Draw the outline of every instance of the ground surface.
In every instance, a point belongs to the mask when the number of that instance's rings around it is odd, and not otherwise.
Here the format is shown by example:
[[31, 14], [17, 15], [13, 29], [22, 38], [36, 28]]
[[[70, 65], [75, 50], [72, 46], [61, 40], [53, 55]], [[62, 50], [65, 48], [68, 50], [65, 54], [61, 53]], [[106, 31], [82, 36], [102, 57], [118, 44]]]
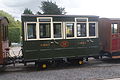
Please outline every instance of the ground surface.
[[[1, 72], [0, 75], [0, 80], [101, 80], [105, 79], [118, 78], [120, 77], [120, 60], [114, 61], [109, 60], [109, 61], [104, 60], [106, 61], [91, 60], [88, 64], [88, 62], [83, 65], [79, 66], [73, 65], [75, 66], [71, 65], [67, 65], [56, 67], [52, 67], [45, 70], [41, 70], [39, 71], [35, 69], [34, 65], [31, 64], [26, 67], [23, 66], [23, 64], [16, 64], [16, 67], [11, 66], [13, 65], [8, 66], [5, 72]], [[119, 80], [120, 80], [120, 79], [117, 79]]]
[[[90, 59], [90, 61], [88, 62], [86, 62], [82, 65], [71, 65], [73, 64], [59, 66], [57, 67], [51, 67], [45, 70], [36, 70], [36, 69], [33, 64], [30, 64], [26, 67], [25, 68], [23, 64], [16, 64], [16, 65], [14, 68], [13, 65], [11, 65], [7, 66], [6, 70], [4, 72], [0, 72], [0, 80], [105, 80], [115, 78], [114, 80], [120, 80], [120, 79], [116, 79], [116, 78], [120, 78], [120, 60], [105, 60], [107, 59], [100, 61], [102, 60], [98, 60]], [[19, 48], [13, 48], [15, 54], [18, 54], [18, 51], [21, 49]]]

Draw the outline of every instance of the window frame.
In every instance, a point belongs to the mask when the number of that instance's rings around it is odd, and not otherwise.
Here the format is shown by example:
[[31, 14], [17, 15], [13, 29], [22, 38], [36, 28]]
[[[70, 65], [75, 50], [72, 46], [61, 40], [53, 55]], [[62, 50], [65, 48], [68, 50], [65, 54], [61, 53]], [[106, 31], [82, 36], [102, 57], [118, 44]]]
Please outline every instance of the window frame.
[[[75, 33], [75, 29], [76, 25], [75, 27], [75, 22], [66, 22], [65, 21], [64, 28], [65, 32], [64, 30], [65, 39], [75, 39], [76, 38], [75, 36], [76, 34]], [[70, 23], [74, 24], [74, 37], [67, 37], [67, 33], [66, 35], [67, 31], [66, 33], [67, 28], [66, 25], [68, 23], [69, 24]]]
[[89, 29], [87, 29], [87, 23], [84, 22], [86, 25], [86, 36], [83, 37], [77, 36], [77, 24], [83, 23], [83, 22], [80, 22], [76, 23], [76, 38], [83, 38], [88, 37], [88, 33], [87, 32]]
[[[53, 39], [53, 21], [52, 17], [37, 17], [37, 24], [38, 28], [37, 26], [38, 31], [37, 36], [38, 36], [38, 40], [49, 40]], [[51, 37], [49, 38], [40, 38], [39, 35], [40, 30], [39, 27], [40, 27], [39, 24], [42, 23], [50, 23], [50, 29], [51, 35], [50, 33]], [[39, 22], [39, 19], [50, 19], [52, 21], [48, 22]]]
[[4, 24], [1, 24], [1, 37], [2, 41], [6, 41], [4, 39]]
[[3, 41], [6, 41], [7, 39], [7, 34], [6, 36], [7, 29], [6, 31], [7, 28], [5, 27], [8, 27], [3, 24], [2, 25], [2, 34], [3, 38], [2, 36]]
[[[37, 36], [38, 36], [37, 33], [38, 32], [37, 29], [37, 22], [26, 22], [24, 24], [24, 34], [25, 38], [24, 36], [25, 40], [37, 40], [38, 39]], [[29, 39], [28, 36], [28, 28], [27, 24], [34, 24], [35, 23], [36, 25], [36, 38], [34, 39]]]
[[[96, 21], [89, 21], [88, 18], [75, 18], [75, 38], [79, 39], [82, 38], [98, 38], [98, 22]], [[77, 37], [77, 23], [86, 23], [86, 36], [84, 37]], [[89, 33], [89, 23], [95, 23], [95, 36], [90, 36]], [[86, 19], [86, 22], [77, 22], [77, 19]]]
[[[81, 17], [83, 18], [79, 17], [80, 18], [75, 18], [74, 17], [75, 21], [69, 22], [70, 21], [66, 22], [68, 21], [64, 22], [66, 21], [62, 22], [54, 22], [52, 17], [37, 17], [37, 22], [28, 22], [24, 22], [24, 28], [23, 26], [24, 30], [24, 40], [29, 40], [27, 41], [32, 40], [45, 40], [60, 39], [73, 39], [88, 38], [97, 38], [98, 36], [98, 21], [88, 21], [88, 18], [84, 17], [86, 18]], [[51, 26], [50, 31], [51, 29], [51, 35], [50, 33], [51, 37], [49, 38], [42, 38], [38, 37], [40, 36], [39, 33], [40, 31], [39, 26], [40, 28], [39, 24], [41, 23], [50, 23], [50, 28]], [[31, 23], [35, 24], [34, 23], [36, 24], [36, 38], [34, 39], [28, 39], [27, 24], [31, 24], [29, 23], [33, 24]], [[86, 36], [84, 37], [77, 37], [77, 23], [82, 23], [86, 23]], [[54, 25], [53, 24], [56, 23], [60, 23], [61, 25], [61, 33], [62, 37], [60, 38], [54, 38]], [[66, 30], [67, 29], [66, 24], [70, 24], [68, 23], [73, 24], [74, 24], [74, 37], [67, 37]], [[95, 23], [95, 36], [89, 36], [89, 23]], [[49, 19], [52, 21], [48, 22], [39, 22], [39, 19]], [[77, 19], [86, 19], [86, 22], [78, 22], [80, 21], [77, 22]]]
[[[79, 17], [81, 18], [75, 18], [75, 27], [76, 25], [75, 30], [75, 38], [79, 38], [77, 39], [84, 38], [89, 38], [88, 31], [89, 33], [89, 29], [88, 25], [89, 27], [88, 22], [88, 18], [85, 18], [81, 17], [83, 18]], [[77, 37], [77, 23], [86, 23], [86, 36], [84, 37]], [[77, 19], [86, 19], [86, 22], [77, 22]]]
[[4, 26], [4, 41], [8, 40], [8, 28], [7, 30], [8, 26]]
[[[111, 23], [111, 32], [112, 34], [118, 34], [119, 32], [119, 30], [118, 23]], [[117, 24], [117, 32], [115, 33], [115, 28], [114, 24]], [[113, 32], [113, 27], [114, 29], [114, 33]]]
[[[89, 38], [97, 38], [98, 36], [98, 22], [88, 22], [88, 27], [89, 25], [89, 23], [95, 23], [95, 36], [90, 36], [88, 32]], [[90, 29], [89, 28], [89, 30], [90, 30]]]
[[[51, 27], [51, 23], [50, 26], [50, 38], [40, 38], [40, 30], [40, 24], [41, 22], [37, 24], [39, 25], [38, 27], [39, 27], [38, 31], [39, 33], [38, 35], [40, 40], [44, 40], [44, 39], [48, 40], [52, 38]], [[42, 22], [43, 23], [50, 24], [48, 22], [46, 23], [47, 22]]]
[[[56, 23], [60, 23], [61, 25], [61, 36], [63, 37], [59, 38], [54, 38], [54, 24], [53, 27], [53, 39], [63, 39], [64, 37], [64, 30], [62, 22], [53, 22], [53, 24]], [[63, 32], [62, 33], [62, 31], [63, 31]]]

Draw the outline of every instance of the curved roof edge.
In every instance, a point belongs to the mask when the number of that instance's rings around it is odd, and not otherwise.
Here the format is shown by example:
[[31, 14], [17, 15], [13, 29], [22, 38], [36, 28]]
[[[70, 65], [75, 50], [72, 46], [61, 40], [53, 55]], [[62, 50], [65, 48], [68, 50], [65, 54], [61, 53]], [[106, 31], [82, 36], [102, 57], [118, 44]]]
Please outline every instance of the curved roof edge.
[[7, 17], [0, 16], [0, 20], [6, 19], [9, 24], [9, 21]]

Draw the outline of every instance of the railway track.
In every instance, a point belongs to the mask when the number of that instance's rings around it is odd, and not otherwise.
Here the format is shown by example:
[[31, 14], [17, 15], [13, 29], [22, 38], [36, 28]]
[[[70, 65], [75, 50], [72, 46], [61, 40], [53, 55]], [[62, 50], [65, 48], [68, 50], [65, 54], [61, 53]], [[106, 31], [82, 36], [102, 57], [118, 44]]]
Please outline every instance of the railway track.
[[[49, 67], [45, 70], [55, 70], [59, 69], [57, 70], [61, 69], [65, 69], [80, 68], [87, 68], [92, 67], [93, 68], [100, 67], [98, 68], [107, 67], [117, 67], [118, 66], [119, 68], [120, 64], [120, 60], [119, 59], [115, 60], [110, 59], [96, 60], [92, 59], [87, 62], [83, 62], [85, 63], [81, 65], [75, 64], [65, 64], [57, 66], [53, 65], [54, 66], [47, 66]], [[21, 63], [22, 64], [17, 63], [17, 64], [14, 65], [16, 66], [12, 65], [8, 65], [6, 68], [6, 72], [15, 71], [36, 71], [37, 70], [35, 66], [34, 67], [34, 63], [32, 64], [27, 65], [29, 66], [25, 66]]]
[[3, 76], [0, 76], [0, 79], [5, 80], [9, 80], [7, 79], [14, 80], [120, 80], [119, 78], [120, 74], [120, 60], [118, 60], [116, 61], [118, 62], [114, 62], [117, 60], [107, 60], [108, 59], [104, 60], [96, 60], [92, 59], [88, 62], [86, 62], [82, 65], [76, 65], [68, 64], [56, 67], [49, 67], [48, 69], [42, 70], [37, 70], [34, 66], [34, 64], [30, 64], [26, 67], [22, 64], [16, 64], [15, 68], [13, 65], [11, 65], [7, 66], [7, 70], [6, 68], [5, 72], [0, 73]]

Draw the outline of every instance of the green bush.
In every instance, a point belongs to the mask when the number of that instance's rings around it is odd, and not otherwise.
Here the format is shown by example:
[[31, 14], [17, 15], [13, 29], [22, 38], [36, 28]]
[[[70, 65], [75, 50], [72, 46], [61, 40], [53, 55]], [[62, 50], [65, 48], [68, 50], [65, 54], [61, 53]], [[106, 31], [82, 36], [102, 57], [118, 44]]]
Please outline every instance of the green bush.
[[13, 27], [9, 27], [8, 30], [9, 41], [12, 43], [12, 42], [19, 43], [20, 43], [20, 28]]

